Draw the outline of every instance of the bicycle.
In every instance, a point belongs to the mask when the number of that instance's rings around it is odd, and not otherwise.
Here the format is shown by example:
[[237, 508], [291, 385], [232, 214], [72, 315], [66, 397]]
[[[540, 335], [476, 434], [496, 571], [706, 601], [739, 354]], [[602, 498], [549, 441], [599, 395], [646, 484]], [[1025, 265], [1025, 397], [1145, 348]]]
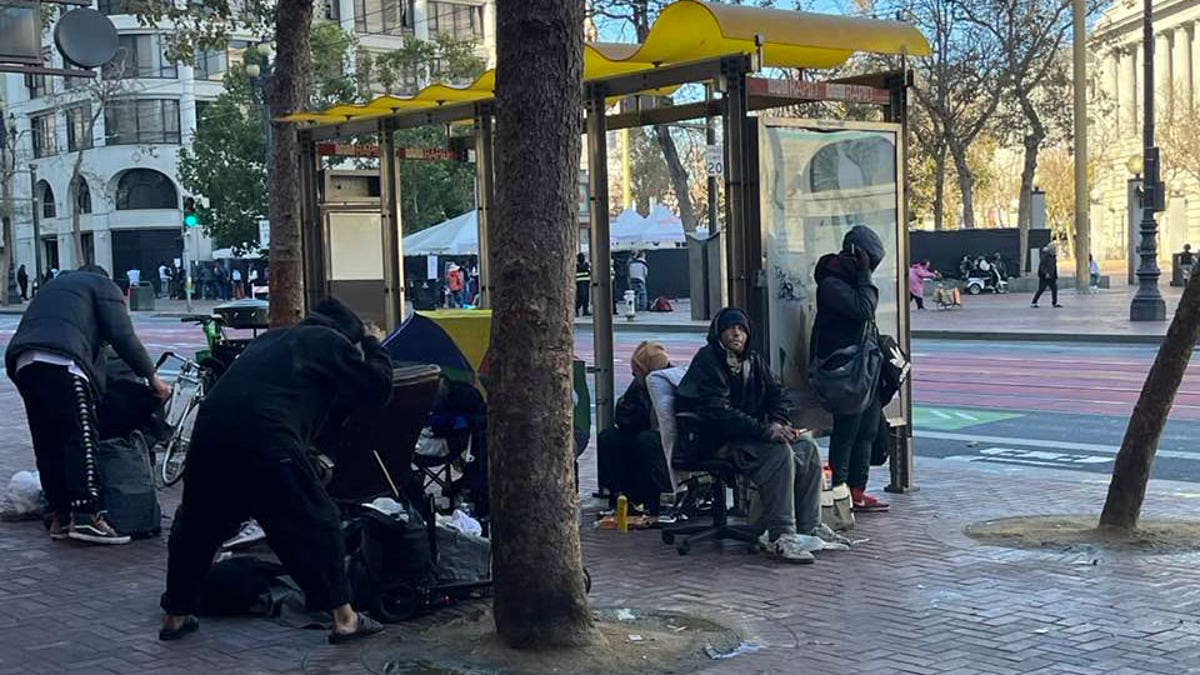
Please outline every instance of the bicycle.
[[197, 350], [194, 360], [169, 352], [162, 353], [156, 369], [160, 369], [169, 361], [178, 361], [180, 365], [175, 375], [172, 393], [165, 406], [164, 417], [170, 432], [163, 444], [163, 453], [158, 473], [163, 486], [172, 486], [182, 479], [196, 414], [204, 397], [250, 340], [227, 338], [224, 329], [224, 321], [220, 316], [190, 315], [181, 318], [181, 322], [200, 324], [206, 337], [207, 349]]

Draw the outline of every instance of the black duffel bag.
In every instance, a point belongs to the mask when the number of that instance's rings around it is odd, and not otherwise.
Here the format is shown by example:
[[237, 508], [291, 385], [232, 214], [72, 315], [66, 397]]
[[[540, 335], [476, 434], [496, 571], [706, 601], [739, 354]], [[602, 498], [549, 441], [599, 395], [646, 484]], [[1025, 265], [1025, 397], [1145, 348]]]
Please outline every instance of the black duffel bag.
[[136, 539], [157, 536], [161, 533], [162, 516], [144, 438], [141, 433], [135, 432], [126, 438], [113, 438], [100, 441], [94, 452], [100, 480], [103, 504], [106, 511], [106, 521], [119, 533]]
[[393, 623], [411, 618], [425, 606], [429, 590], [436, 582], [437, 573], [433, 558], [429, 532], [424, 521], [415, 509], [407, 509], [408, 519], [395, 518], [370, 508], [359, 508], [344, 528], [347, 556], [347, 577], [352, 605], [382, 622]]

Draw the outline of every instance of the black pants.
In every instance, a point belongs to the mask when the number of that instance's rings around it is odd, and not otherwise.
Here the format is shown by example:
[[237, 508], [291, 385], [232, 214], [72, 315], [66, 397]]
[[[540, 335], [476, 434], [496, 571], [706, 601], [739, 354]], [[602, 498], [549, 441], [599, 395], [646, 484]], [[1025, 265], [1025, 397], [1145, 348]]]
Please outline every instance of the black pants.
[[312, 610], [330, 610], [348, 602], [345, 574], [344, 547], [338, 510], [321, 486], [311, 466], [300, 450], [282, 449], [268, 439], [260, 439], [266, 444], [233, 452], [219, 444], [203, 443], [199, 427], [189, 452], [182, 503], [175, 513], [168, 544], [167, 588], [161, 599], [162, 610], [171, 615], [193, 614], [200, 589], [222, 542], [235, 534], [240, 524], [251, 517], [257, 520], [266, 534], [270, 547], [305, 594], [307, 607]]
[[16, 385], [24, 401], [40, 478], [48, 507], [47, 515], [56, 514], [65, 516], [71, 513], [94, 514], [102, 508], [94, 449], [98, 441], [94, 396], [90, 384], [82, 378], [71, 374], [66, 366], [34, 362], [21, 369], [16, 375]]
[[910, 293], [910, 297], [911, 301], [915, 302], [918, 310], [925, 310], [923, 299], [923, 297], [915, 294]]
[[576, 290], [575, 311], [577, 315], [584, 316], [590, 314], [590, 281], [576, 281]]
[[608, 489], [611, 496], [609, 501], [614, 501], [619, 492], [635, 503], [642, 503], [652, 515], [658, 515], [660, 494], [671, 490], [671, 482], [659, 432], [650, 430], [634, 433], [613, 427], [600, 433], [597, 438], [598, 471], [600, 487]]
[[853, 415], [834, 415], [833, 420], [833, 429], [830, 440], [829, 461], [832, 472], [832, 485], [846, 483], [851, 488], [865, 488], [868, 480], [872, 448], [878, 431], [881, 407], [877, 397], [870, 406], [861, 413]]
[[1052, 292], [1052, 305], [1058, 305], [1058, 287], [1056, 278], [1040, 278], [1038, 290], [1032, 300], [1032, 304], [1036, 305], [1043, 294], [1048, 289]]

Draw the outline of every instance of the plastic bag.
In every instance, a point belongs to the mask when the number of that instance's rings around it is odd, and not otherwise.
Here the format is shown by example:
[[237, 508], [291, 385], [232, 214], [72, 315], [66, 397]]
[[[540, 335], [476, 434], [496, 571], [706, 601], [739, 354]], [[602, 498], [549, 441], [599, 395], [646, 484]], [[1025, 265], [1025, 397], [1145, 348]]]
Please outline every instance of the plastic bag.
[[41, 510], [42, 490], [38, 471], [19, 471], [11, 478], [6, 496], [4, 510], [14, 515], [21, 516], [37, 513]]
[[425, 427], [422, 431], [415, 450], [416, 454], [420, 456], [440, 458], [449, 456], [450, 453], [448, 444], [445, 438], [435, 437], [431, 429]]
[[482, 526], [478, 521], [461, 509], [457, 509], [449, 516], [437, 515], [437, 525], [449, 528], [469, 535], [478, 536], [482, 536]]

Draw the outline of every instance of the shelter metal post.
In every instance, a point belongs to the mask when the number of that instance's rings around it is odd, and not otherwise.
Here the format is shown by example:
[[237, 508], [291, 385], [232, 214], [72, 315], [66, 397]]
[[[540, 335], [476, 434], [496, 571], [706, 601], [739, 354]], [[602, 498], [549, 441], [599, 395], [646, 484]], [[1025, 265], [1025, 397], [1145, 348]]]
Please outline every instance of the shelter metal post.
[[590, 246], [592, 269], [594, 350], [596, 393], [597, 428], [602, 431], [613, 426], [614, 389], [613, 354], [613, 305], [611, 281], [611, 260], [607, 160], [605, 87], [603, 83], [593, 83], [586, 87], [588, 160], [590, 187]]
[[478, 266], [480, 299], [479, 306], [485, 308], [491, 308], [490, 261], [490, 232], [494, 215], [494, 157], [493, 134], [493, 106], [490, 102], [477, 106], [475, 119], [476, 163], [477, 185]]
[[[912, 81], [912, 74], [905, 63], [901, 71], [888, 79], [889, 101], [884, 111], [886, 121], [900, 124], [900, 133], [897, 141], [900, 145], [897, 188], [899, 204], [898, 212], [901, 222], [897, 224], [897, 253], [899, 257], [900, 283], [907, 286], [905, 271], [909, 263], [910, 247], [908, 232], [909, 215], [907, 194], [908, 176], [907, 166], [908, 136], [907, 93]], [[899, 394], [906, 424], [892, 428], [891, 454], [889, 462], [890, 483], [884, 489], [889, 492], [900, 493], [914, 492], [918, 489], [913, 483], [912, 402], [912, 382], [910, 377], [903, 385]], [[910, 303], [904, 302], [900, 313], [898, 342], [906, 354], [911, 354], [911, 326]]]
[[300, 182], [300, 207], [302, 234], [302, 258], [304, 263], [305, 313], [311, 311], [328, 293], [324, 246], [325, 240], [323, 235], [319, 203], [318, 172], [318, 158], [315, 151], [315, 146], [310, 133], [301, 131], [299, 135], [300, 154], [298, 158]]
[[380, 150], [381, 221], [384, 288], [384, 313], [387, 333], [398, 328], [404, 317], [404, 306], [403, 271], [401, 253], [401, 227], [399, 205], [399, 175], [395, 144], [395, 124], [393, 119], [385, 118], [379, 122]]
[[745, 169], [747, 108], [746, 73], [749, 65], [746, 58], [722, 60], [725, 108], [723, 124], [724, 128], [726, 191], [726, 225], [725, 229], [728, 277], [727, 282], [729, 305], [749, 309], [751, 290], [750, 268], [747, 241], [751, 224], [747, 220], [747, 198]]

